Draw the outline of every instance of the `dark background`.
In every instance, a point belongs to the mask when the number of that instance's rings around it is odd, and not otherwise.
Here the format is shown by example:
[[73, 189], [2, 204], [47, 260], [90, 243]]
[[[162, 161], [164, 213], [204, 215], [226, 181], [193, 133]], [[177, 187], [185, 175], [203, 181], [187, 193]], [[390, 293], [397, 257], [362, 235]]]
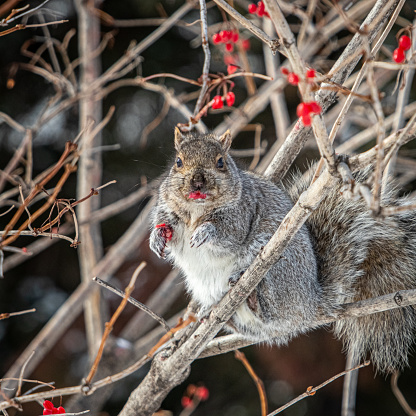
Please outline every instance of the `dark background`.
[[[172, 108], [161, 124], [149, 135], [146, 147], [140, 148], [139, 142], [142, 131], [161, 111], [164, 99], [159, 95], [139, 88], [118, 89], [103, 100], [103, 114], [112, 105], [116, 106], [116, 113], [102, 134], [104, 145], [120, 144], [120, 150], [103, 152], [104, 182], [115, 179], [118, 183], [101, 193], [103, 206], [135, 191], [142, 178], [154, 179], [162, 173], [173, 154], [173, 125], [186, 121]], [[36, 307], [37, 313], [0, 321], [0, 375], [4, 373], [79, 283], [77, 251], [61, 240], [47, 250], [8, 272], [0, 282], [0, 313]], [[319, 384], [344, 369], [345, 361], [341, 343], [334, 339], [329, 329], [321, 329], [292, 341], [287, 347], [275, 348], [267, 346], [250, 347], [244, 350], [257, 373], [265, 384], [271, 410], [285, 403], [311, 386]], [[230, 354], [196, 361], [188, 380], [170, 393], [162, 407], [179, 415], [181, 408], [180, 400], [189, 383], [203, 383], [210, 389], [210, 398], [195, 410], [196, 415], [210, 415], [241, 416], [259, 414], [259, 400], [255, 385], [241, 364]], [[0, 110], [27, 126], [32, 124], [53, 90], [42, 78], [23, 70], [17, 72], [14, 89], [7, 89], [6, 84], [12, 63], [29, 61], [19, 51], [25, 41], [34, 38], [33, 51], [43, 35], [41, 29], [27, 29], [0, 38]], [[195, 79], [200, 76], [203, 60], [202, 48], [192, 46], [193, 35], [189, 30], [175, 27], [143, 53], [143, 61], [136, 71], [128, 76], [168, 72]], [[55, 381], [57, 387], [78, 385], [87, 368], [83, 319], [81, 315], [30, 377], [42, 381]], [[75, 106], [44, 126], [34, 140], [34, 176], [58, 160], [66, 141], [74, 138], [78, 131], [78, 110]], [[371, 366], [360, 371], [357, 402], [357, 415], [403, 415], [403, 411], [392, 394], [388, 378], [376, 376]], [[145, 301], [169, 270], [168, 266], [155, 258], [148, 248], [146, 239], [137, 253], [116, 275], [120, 287], [125, 287], [134, 268], [143, 258], [149, 263], [134, 294], [138, 300]], [[170, 0], [158, 3], [150, 0], [107, 0], [101, 6], [105, 12], [118, 19], [160, 17], [160, 4], [169, 17], [183, 2]], [[286, 415], [340, 415], [342, 378], [282, 413]], [[113, 40], [102, 56], [103, 69], [107, 68], [123, 54], [132, 40], [139, 42], [153, 31], [155, 27], [116, 28]], [[68, 23], [48, 28], [54, 38], [62, 39], [69, 29], [77, 26], [76, 14], [71, 1], [51, 0], [45, 7], [46, 20], [70, 19]], [[141, 210], [142, 203], [102, 223], [104, 246], [107, 250], [128, 227]], [[0, 169], [4, 169], [22, 137], [3, 123], [0, 127]], [[142, 370], [129, 378], [128, 387], [117, 388], [108, 401], [102, 414], [116, 415], [143, 374]], [[416, 407], [416, 360], [411, 357], [412, 370], [406, 370], [400, 380], [400, 385], [410, 404]], [[271, 113], [269, 108], [253, 120], [264, 125], [262, 137], [271, 145], [275, 139]], [[264, 73], [261, 43], [251, 37], [249, 56], [253, 70]], [[162, 82], [180, 95], [195, 92], [195, 87], [173, 79], [166, 79]], [[221, 53], [212, 46], [211, 72], [226, 72]], [[296, 88], [288, 87], [285, 91], [292, 120], [296, 118], [295, 109], [298, 99]], [[252, 147], [253, 132], [242, 132], [236, 139], [233, 148]], [[61, 195], [71, 199], [75, 194], [75, 175], [68, 180]], [[114, 329], [116, 335], [135, 310], [129, 305]], [[208, 127], [213, 128], [224, 118], [224, 112], [203, 118]], [[246, 96], [243, 82], [237, 79], [235, 90], [238, 105]], [[209, 10], [209, 23], [219, 22], [223, 19], [217, 8], [212, 6]], [[24, 415], [41, 414], [41, 409], [38, 404], [24, 405]], [[300, 159], [300, 163], [316, 158], [317, 151], [310, 146]], [[414, 17], [412, 2], [408, 2], [401, 14], [411, 21]], [[76, 35], [71, 41], [69, 51], [71, 60], [78, 56]], [[172, 310], [172, 315], [186, 305], [187, 299], [185, 294]], [[187, 14], [184, 20], [191, 23], [199, 18], [199, 11]], [[106, 294], [113, 312], [119, 303], [119, 299]], [[24, 246], [34, 240], [28, 237], [21, 237], [16, 245]], [[251, 160], [241, 159], [239, 164], [246, 167]], [[103, 34], [114, 29], [102, 25]], [[0, 218], [2, 227], [9, 217]], [[386, 43], [394, 45], [394, 39], [389, 38]], [[30, 1], [32, 8], [41, 2]], [[29, 22], [37, 22], [34, 16]]]

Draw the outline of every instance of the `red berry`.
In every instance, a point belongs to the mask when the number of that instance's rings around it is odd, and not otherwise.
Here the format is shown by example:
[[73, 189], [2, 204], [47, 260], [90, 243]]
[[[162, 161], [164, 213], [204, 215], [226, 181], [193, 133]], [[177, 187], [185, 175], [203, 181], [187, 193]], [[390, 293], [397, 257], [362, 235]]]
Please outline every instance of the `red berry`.
[[231, 39], [233, 43], [236, 43], [239, 39], [239, 33], [237, 32], [233, 32], [232, 35], [232, 39]]
[[230, 64], [227, 67], [227, 73], [230, 75], [236, 72], [238, 68], [236, 65]]
[[212, 36], [212, 40], [214, 44], [218, 44], [222, 42], [222, 38], [220, 34], [218, 33], [217, 33]]
[[311, 78], [311, 79], [315, 78], [316, 74], [314, 69], [308, 69], [306, 73], [306, 78]]
[[249, 51], [251, 44], [250, 46], [250, 41], [247, 39], [246, 39], [242, 41], [242, 46], [243, 50], [247, 51], [248, 49]]
[[224, 42], [227, 40], [227, 34], [226, 32], [228, 31], [223, 30], [219, 32], [220, 38], [221, 36], [221, 41]]
[[43, 407], [46, 409], [52, 410], [54, 407], [52, 402], [48, 400], [45, 400], [43, 403]]
[[49, 409], [44, 409], [43, 411], [43, 415], [51, 415], [53, 414], [53, 410]]
[[184, 408], [188, 408], [188, 407], [192, 406], [192, 399], [186, 396], [183, 396], [181, 400], [181, 403]]
[[257, 8], [256, 4], [252, 3], [248, 5], [248, 10], [250, 14], [255, 14], [257, 10]]
[[305, 103], [301, 103], [297, 106], [297, 110], [296, 110], [298, 118], [299, 117], [301, 117], [305, 115], [309, 115], [309, 111], [310, 112], [308, 107]]
[[393, 53], [393, 60], [397, 63], [402, 63], [405, 59], [405, 54], [403, 49], [399, 47], [395, 49]]
[[261, 1], [260, 0], [257, 4], [257, 15], [260, 17], [264, 16], [265, 12], [265, 7], [263, 2]]
[[295, 73], [289, 73], [287, 79], [290, 84], [295, 86], [298, 85], [299, 81], [299, 76]]
[[214, 109], [219, 109], [223, 108], [223, 100], [221, 96], [219, 95], [215, 96], [214, 95], [212, 107]]
[[60, 406], [56, 409], [57, 411], [56, 415], [57, 414], [62, 414], [66, 413], [65, 409], [61, 406]]
[[408, 36], [404, 35], [400, 37], [399, 42], [399, 48], [403, 49], [405, 51], [409, 50], [411, 46], [411, 40]]
[[209, 389], [204, 386], [202, 386], [197, 388], [196, 395], [201, 401], [204, 401], [208, 399], [209, 395]]
[[310, 126], [311, 124], [311, 118], [310, 114], [306, 114], [301, 117], [302, 121], [305, 126]]
[[227, 105], [231, 107], [235, 102], [235, 94], [231, 91], [227, 93], [226, 97], [226, 101]]
[[282, 67], [280, 70], [283, 75], [287, 76], [289, 74], [289, 70], [285, 67]]
[[313, 102], [308, 103], [308, 107], [309, 107], [311, 113], [316, 114], [320, 114], [322, 110], [321, 106], [315, 101], [311, 101]]
[[232, 43], [228, 43], [225, 45], [226, 51], [231, 52], [232, 52], [234, 48]]
[[223, 36], [222, 36], [224, 41], [229, 41], [232, 37], [232, 31], [228, 30], [223, 30], [225, 31], [221, 31], [223, 32]]

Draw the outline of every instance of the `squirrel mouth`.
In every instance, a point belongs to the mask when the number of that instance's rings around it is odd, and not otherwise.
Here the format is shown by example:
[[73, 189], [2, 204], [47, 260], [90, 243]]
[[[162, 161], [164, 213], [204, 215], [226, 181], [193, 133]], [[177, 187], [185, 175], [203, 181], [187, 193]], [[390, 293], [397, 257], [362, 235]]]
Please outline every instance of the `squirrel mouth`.
[[188, 194], [189, 199], [193, 199], [195, 200], [200, 199], [206, 199], [207, 195], [206, 193], [202, 193], [201, 191], [193, 191]]

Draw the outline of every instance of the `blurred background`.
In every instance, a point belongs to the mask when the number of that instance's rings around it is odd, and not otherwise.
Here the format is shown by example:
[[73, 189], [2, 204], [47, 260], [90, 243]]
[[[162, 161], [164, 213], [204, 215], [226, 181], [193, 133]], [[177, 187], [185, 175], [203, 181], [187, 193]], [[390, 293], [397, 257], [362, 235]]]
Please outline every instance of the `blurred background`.
[[[162, 76], [149, 81], [165, 90], [163, 94], [136, 85], [128, 85], [106, 92], [102, 100], [102, 114], [106, 116], [113, 105], [114, 113], [102, 131], [102, 184], [115, 179], [117, 183], [100, 190], [101, 206], [105, 207], [145, 188], [143, 195], [100, 223], [103, 253], [107, 254], [145, 209], [156, 186], [155, 182], [165, 171], [173, 157], [173, 129], [176, 124], [189, 122], [177, 105], [166, 106], [166, 91], [171, 92], [192, 114], [199, 91], [195, 85], [177, 79]], [[31, 178], [35, 178], [58, 161], [68, 140], [74, 140], [80, 131], [78, 101], [38, 125], [56, 91], [56, 85], [23, 64], [30, 64], [34, 53], [50, 39], [56, 39], [57, 63], [63, 78], [68, 64], [59, 52], [59, 45], [65, 45], [69, 62], [79, 58], [78, 37], [78, 8], [74, 1], [50, 0], [32, 15], [4, 26], [3, 31], [18, 23], [37, 24], [62, 20], [67, 22], [49, 26], [28, 28], [0, 36], [0, 167], [4, 171], [23, 139], [25, 133], [10, 126], [3, 115], [8, 115], [26, 128], [36, 127], [31, 144]], [[36, 313], [0, 320], [0, 374], [4, 375], [49, 320], [80, 284], [79, 249], [71, 247], [69, 241], [22, 235], [13, 245], [31, 252], [39, 240], [48, 240], [47, 247], [36, 249], [30, 257], [21, 252], [5, 252], [3, 276], [0, 280], [0, 313], [36, 308]], [[345, 362], [342, 346], [327, 327], [294, 340], [287, 347], [254, 346], [243, 351], [265, 385], [271, 411], [307, 390], [344, 370]], [[204, 385], [209, 389], [209, 398], [198, 406], [194, 415], [248, 416], [261, 413], [256, 386], [245, 369], [231, 352], [223, 355], [195, 361], [187, 381], [172, 391], [161, 407], [177, 416], [182, 410], [181, 400], [189, 384]], [[99, 59], [102, 74], [130, 49], [141, 42], [185, 3], [179, 0], [107, 0], [100, 3], [101, 39], [108, 39]], [[194, 80], [200, 78], [204, 59], [200, 38], [199, 11], [197, 6], [185, 14], [174, 26], [142, 52], [132, 68], [120, 78], [125, 79], [168, 73]], [[55, 383], [56, 388], [78, 385], [90, 367], [83, 314], [75, 314], [73, 321], [26, 378]], [[245, 29], [235, 24], [212, 2], [207, 2], [210, 37], [221, 30], [238, 29], [240, 40], [250, 42], [232, 53], [225, 52], [223, 45], [210, 44], [212, 56], [210, 70], [214, 74], [227, 74], [227, 63], [231, 62], [248, 71], [266, 75], [263, 45]], [[135, 268], [144, 259], [148, 264], [138, 279], [133, 296], [145, 304], [171, 271], [170, 266], [151, 253], [148, 246], [147, 224], [144, 219], [137, 247], [111, 275], [110, 282], [120, 288], [126, 287]], [[276, 118], [268, 104], [259, 114], [247, 114], [247, 121], [234, 140], [233, 147], [238, 164], [246, 169], [253, 164], [254, 147], [266, 153], [276, 141]], [[136, 336], [151, 330], [156, 325], [136, 316], [136, 309], [129, 304], [115, 325], [101, 374], [110, 375], [115, 361], [126, 363], [138, 348]], [[405, 415], [391, 391], [389, 377], [375, 376], [371, 366], [360, 370], [357, 398], [357, 414]], [[131, 392], [148, 370], [147, 365], [126, 379], [105, 390], [98, 409], [92, 399], [62, 397], [63, 405], [79, 411], [89, 409], [95, 414], [117, 415]], [[284, 415], [340, 415], [342, 394], [342, 378], [285, 411]], [[210, 131], [224, 121], [251, 97], [256, 95], [264, 80], [253, 77], [249, 87], [242, 76], [233, 80], [236, 100], [235, 106], [209, 112], [202, 120]], [[336, 140], [338, 145], [373, 125], [376, 119], [368, 103], [356, 100]], [[323, 73], [328, 71], [353, 34], [341, 27], [316, 53], [312, 67]], [[6, 212], [20, 198], [12, 191], [21, 183], [26, 195], [34, 181], [23, 181], [30, 157], [27, 153], [10, 173], [0, 198], [0, 214]], [[377, 73], [386, 116], [394, 113], [399, 89], [396, 85], [397, 72], [379, 69]], [[401, 154], [396, 170], [404, 193], [412, 192], [415, 185], [414, 145], [409, 144]], [[397, 42], [394, 34], [413, 22], [416, 2], [407, 1], [381, 51], [379, 59], [389, 61]], [[188, 300], [179, 278], [170, 274], [175, 294], [163, 312], [166, 319], [174, 316], [186, 307]], [[411, 357], [411, 367], [400, 377], [399, 384], [410, 405], [416, 408], [416, 359]], [[287, 85], [279, 92], [287, 106], [286, 127], [289, 131], [295, 120], [299, 95], [296, 87]], [[285, 13], [295, 32], [302, 26], [299, 15], [307, 9], [308, 1], [287, 2]], [[298, 168], [303, 169], [320, 155], [310, 139], [297, 161]], [[77, 173], [68, 178], [59, 196], [68, 200], [77, 199]], [[121, 299], [103, 289], [104, 314], [108, 319], [118, 306]], [[311, 21], [315, 25], [330, 13], [331, 3], [317, 0]], [[347, 10], [360, 4], [363, 12], [354, 19], [360, 23], [375, 2], [340, 2]], [[235, 1], [234, 6], [258, 25], [268, 24], [247, 12], [248, 1]], [[43, 68], [54, 67], [54, 57], [46, 48], [36, 65]], [[73, 218], [67, 213], [61, 220], [61, 232], [73, 236]], [[38, 415], [43, 411], [37, 402], [23, 405], [23, 415]], [[9, 222], [13, 215], [12, 211], [0, 217], [1, 230]], [[375, 137], [371, 136], [356, 151], [373, 146]], [[414, 83], [411, 77], [409, 103], [415, 99]], [[330, 127], [339, 108], [328, 114], [327, 122]], [[37, 222], [38, 227], [49, 218], [46, 212]], [[40, 5], [41, 1], [29, 1], [30, 10]], [[277, 67], [284, 57], [277, 54], [273, 58]], [[14, 8], [26, 6], [26, 2], [16, 2]], [[58, 181], [54, 178], [48, 186], [51, 190]], [[40, 199], [34, 202], [33, 210], [42, 203]], [[60, 399], [54, 398], [55, 407], [61, 404]], [[72, 73], [79, 78], [79, 66]], [[334, 12], [328, 24], [338, 17]], [[10, 416], [18, 411], [9, 409]], [[0, 17], [6, 18], [10, 9]]]

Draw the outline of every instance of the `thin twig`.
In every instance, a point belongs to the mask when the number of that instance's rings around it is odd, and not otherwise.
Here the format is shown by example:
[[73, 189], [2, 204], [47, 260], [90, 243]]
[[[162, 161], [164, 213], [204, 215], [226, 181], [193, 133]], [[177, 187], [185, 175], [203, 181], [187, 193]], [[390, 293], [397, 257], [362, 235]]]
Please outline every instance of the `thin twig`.
[[260, 399], [261, 409], [261, 415], [266, 416], [268, 407], [266, 394], [263, 381], [260, 379], [248, 361], [244, 353], [236, 349], [235, 354], [235, 358], [242, 362], [242, 363], [246, 369], [253, 380], [257, 388]]
[[109, 322], [107, 322], [105, 326], [105, 330], [102, 337], [100, 346], [97, 353], [95, 360], [88, 375], [85, 380], [84, 384], [87, 386], [90, 385], [93, 378], [98, 368], [98, 366], [102, 356], [105, 344], [113, 328], [115, 323], [127, 304], [129, 298], [134, 288], [136, 280], [140, 273], [146, 266], [146, 262], [142, 262], [136, 269], [133, 274], [128, 286], [126, 287], [124, 296], [120, 304], [117, 309], [114, 313]]
[[[149, 308], [145, 305], [134, 298], [130, 296], [127, 299], [127, 301], [146, 313], [158, 322], [164, 327], [167, 332], [171, 329], [165, 320], [160, 316], [155, 313]], [[100, 285], [111, 291], [119, 296], [124, 297], [126, 292], [124, 292], [110, 284], [95, 276], [92, 280], [96, 282]]]
[[391, 379], [391, 385], [392, 391], [401, 406], [405, 412], [408, 416], [416, 416], [416, 410], [412, 409], [398, 386], [398, 379], [400, 375], [400, 371], [396, 371], [392, 374]]
[[207, 10], [205, 0], [199, 0], [200, 6], [201, 32], [201, 37], [202, 47], [204, 54], [204, 61], [201, 79], [202, 84], [201, 89], [194, 111], [194, 117], [198, 114], [206, 98], [206, 94], [208, 90], [209, 84], [209, 72], [211, 55], [209, 47], [208, 29], [207, 16]]
[[305, 392], [278, 409], [268, 414], [268, 416], [273, 416], [281, 412], [294, 404], [307, 397], [313, 396], [317, 391], [341, 377], [352, 371], [354, 371], [369, 365], [370, 363], [368, 360], [367, 362], [352, 368], [344, 371], [332, 377], [319, 385], [315, 387], [309, 386]]
[[23, 375], [26, 367], [28, 363], [35, 353], [35, 351], [32, 351], [32, 353], [25, 362], [22, 367], [21, 370], [18, 382], [18, 387], [16, 392], [16, 396], [20, 396], [21, 392], [22, 385], [23, 381]]
[[30, 309], [16, 312], [5, 313], [1, 313], [0, 316], [0, 320], [7, 319], [10, 317], [15, 316], [21, 315], [29, 313], [36, 312], [36, 308], [34, 308]]

